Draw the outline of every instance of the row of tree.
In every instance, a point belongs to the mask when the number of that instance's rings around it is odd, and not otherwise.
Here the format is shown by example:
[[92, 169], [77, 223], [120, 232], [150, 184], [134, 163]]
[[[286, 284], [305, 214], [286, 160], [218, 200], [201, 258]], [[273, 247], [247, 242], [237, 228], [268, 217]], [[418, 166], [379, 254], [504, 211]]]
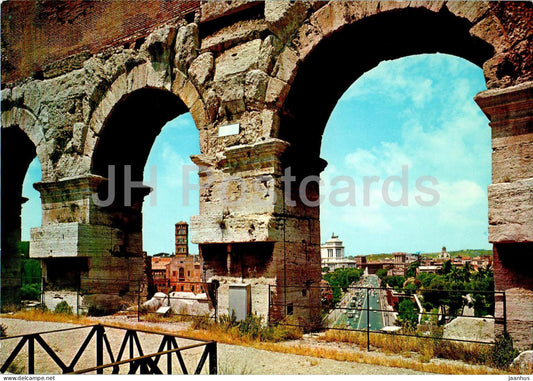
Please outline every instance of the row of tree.
[[359, 268], [349, 268], [345, 269], [337, 269], [333, 272], [328, 273], [324, 274], [323, 279], [328, 282], [332, 290], [333, 296], [332, 303], [337, 303], [342, 297], [343, 292], [346, 292], [348, 287], [353, 283], [358, 282], [363, 274], [363, 270]]
[[31, 259], [29, 257], [29, 242], [25, 241], [19, 242], [19, 252], [22, 256], [21, 267], [21, 271], [22, 283], [20, 291], [20, 296], [21, 300], [39, 300], [41, 293], [41, 264], [39, 260]]
[[[409, 266], [405, 276], [387, 276], [387, 270], [378, 270], [377, 274], [382, 281], [382, 285], [386, 285], [409, 294], [417, 293], [422, 296], [422, 304], [425, 310], [441, 309], [451, 315], [461, 315], [465, 306], [473, 308], [475, 316], [494, 315], [494, 283], [493, 272], [490, 266], [474, 271], [468, 262], [460, 268], [453, 265], [450, 261], [446, 261], [437, 273], [421, 273], [416, 276], [416, 269], [420, 263], [415, 262]], [[404, 310], [408, 309], [407, 303], [404, 303]]]

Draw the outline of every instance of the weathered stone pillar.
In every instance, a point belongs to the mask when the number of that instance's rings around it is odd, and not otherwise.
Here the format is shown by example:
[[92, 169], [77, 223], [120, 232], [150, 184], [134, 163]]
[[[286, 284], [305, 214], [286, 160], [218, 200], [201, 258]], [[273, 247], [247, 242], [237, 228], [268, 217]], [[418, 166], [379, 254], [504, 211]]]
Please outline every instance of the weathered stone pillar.
[[41, 182], [33, 185], [41, 194], [43, 212], [42, 227], [31, 229], [30, 257], [42, 259], [43, 265], [43, 274], [47, 284], [57, 289], [81, 291], [84, 305], [96, 313], [104, 313], [116, 311], [129, 302], [135, 302], [140, 283], [144, 278], [144, 268], [142, 248], [142, 219], [141, 210], [143, 197], [147, 194], [146, 189], [141, 189], [132, 195], [132, 207], [118, 206], [114, 203], [106, 207], [100, 206], [96, 195], [104, 193], [108, 180], [100, 176], [90, 175], [66, 179], [55, 182]]
[[22, 204], [28, 200], [19, 195], [9, 195], [4, 192], [5, 188], [2, 186], [2, 195], [4, 199], [10, 201], [2, 203], [1, 219], [2, 223], [1, 242], [1, 303], [2, 307], [19, 303], [20, 289], [22, 285], [21, 270], [21, 258], [18, 245], [21, 241], [21, 212]]
[[[475, 100], [490, 120], [492, 131], [492, 183], [488, 188], [489, 208], [489, 241], [494, 244], [494, 259], [495, 289], [506, 292], [506, 301], [507, 330], [513, 338], [517, 347], [521, 349], [530, 348], [533, 343], [533, 249], [533, 81], [516, 86], [499, 90], [488, 90], [476, 95]], [[501, 316], [503, 312], [503, 300], [497, 300], [496, 314]]]
[[289, 144], [279, 139], [270, 139], [257, 144], [229, 147], [217, 158], [199, 155], [192, 158], [200, 168], [200, 215], [191, 219], [191, 241], [199, 244], [200, 253], [203, 257], [206, 279], [217, 279], [221, 284], [219, 291], [220, 309], [224, 313], [225, 286], [232, 281], [252, 283], [252, 304], [255, 311], [266, 317], [269, 312], [267, 301], [271, 301], [270, 318], [280, 319], [288, 314], [296, 316], [307, 322], [317, 320], [319, 303], [320, 261], [318, 222], [318, 208], [305, 209], [299, 200], [297, 183], [293, 185], [294, 206], [286, 204], [282, 156]]

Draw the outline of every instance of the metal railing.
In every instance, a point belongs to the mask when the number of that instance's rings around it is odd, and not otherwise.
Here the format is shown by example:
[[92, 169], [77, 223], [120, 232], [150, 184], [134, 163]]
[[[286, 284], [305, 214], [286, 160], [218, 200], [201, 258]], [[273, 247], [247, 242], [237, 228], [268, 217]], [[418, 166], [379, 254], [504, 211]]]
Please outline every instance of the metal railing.
[[[462, 316], [474, 319], [492, 320], [506, 331], [506, 299], [505, 292], [495, 291], [424, 289], [413, 290], [372, 287], [351, 286], [344, 289], [343, 299], [333, 306], [324, 303], [311, 305], [309, 297], [296, 298], [291, 302], [279, 295], [285, 293], [296, 294], [304, 288], [310, 293], [319, 293], [324, 287], [310, 285], [302, 286], [286, 285], [288, 286], [269, 286], [268, 315], [269, 322], [290, 325], [287, 321], [271, 319], [273, 315], [284, 317], [288, 315], [304, 316], [317, 315], [322, 317], [317, 324], [297, 325], [305, 329], [324, 329], [361, 332], [366, 333], [368, 349], [371, 344], [371, 333], [383, 335], [392, 333], [381, 330], [378, 326], [371, 327], [371, 323], [354, 325], [349, 320], [348, 314], [358, 315], [358, 319], [372, 320], [370, 316], [381, 315], [381, 320], [388, 320], [385, 325], [390, 327], [401, 325], [395, 320], [399, 312], [397, 306], [390, 305], [388, 301], [393, 293], [400, 299], [429, 296], [449, 296], [457, 298], [467, 295], [485, 295], [491, 300], [500, 302], [499, 315], [467, 316], [447, 307], [438, 312], [426, 311], [419, 307], [416, 312], [419, 324], [422, 317], [439, 321], [433, 325], [441, 327], [445, 323]], [[125, 280], [90, 279], [85, 278], [85, 285], [99, 284], [98, 291], [80, 287], [72, 291], [73, 299], [70, 304], [76, 307], [73, 312], [79, 315], [88, 311], [83, 301], [92, 295], [104, 295], [110, 297], [124, 298], [129, 300], [129, 309], [125, 309], [125, 313], [135, 316], [138, 321], [149, 320], [157, 312], [144, 307], [147, 297], [140, 282]], [[193, 319], [199, 317], [209, 319], [216, 323], [218, 319], [218, 290], [209, 283], [202, 283], [202, 287], [207, 293], [206, 298], [201, 300], [185, 296], [166, 295], [160, 305], [172, 307], [163, 315]], [[416, 329], [407, 330], [405, 326], [396, 328], [394, 335], [409, 337], [491, 345], [492, 341], [462, 339], [438, 336]], [[180, 310], [180, 301], [186, 302], [195, 301], [209, 307], [207, 312], [200, 313], [193, 310]], [[106, 282], [113, 284], [124, 283], [128, 289], [127, 294], [116, 292], [106, 292]], [[372, 293], [377, 294], [380, 305], [371, 307], [364, 304], [364, 300], [368, 300]], [[363, 302], [355, 301], [355, 305], [351, 305], [353, 296], [358, 293]], [[41, 298], [44, 303], [44, 291], [48, 291], [45, 284]], [[278, 294], [276, 298], [270, 296]]]
[[[165, 369], [167, 374], [174, 374], [176, 369], [172, 362], [175, 355], [181, 374], [189, 374], [190, 370], [186, 365], [182, 353], [197, 348], [205, 347], [194, 369], [194, 374], [201, 374], [208, 359], [208, 365], [206, 371], [210, 374], [217, 374], [217, 343], [213, 341], [207, 341], [169, 334], [164, 334], [143, 330], [136, 330], [98, 324], [97, 325], [69, 328], [23, 335], [11, 336], [0, 338], [0, 343], [5, 347], [6, 341], [19, 339], [18, 342], [0, 368], [0, 373], [6, 373], [19, 355], [27, 359], [27, 374], [35, 374], [36, 365], [42, 365], [43, 360], [40, 356], [40, 363], [36, 364], [36, 344], [38, 344], [63, 374], [79, 374], [90, 373], [103, 374], [105, 369], [110, 369], [112, 374], [117, 374], [121, 371], [121, 367], [128, 366], [127, 374], [163, 374]], [[65, 361], [43, 337], [47, 335], [69, 333], [69, 340], [73, 331], [91, 328], [89, 332], [70, 361]], [[144, 354], [143, 342], [139, 337], [138, 333], [162, 336], [157, 352]], [[108, 335], [112, 335], [115, 330], [125, 331], [118, 351], [113, 351]], [[95, 366], [79, 368], [80, 360], [88, 351], [91, 343], [95, 350], [92, 354]], [[179, 346], [178, 339], [191, 340], [197, 343]], [[166, 358], [166, 369], [161, 367], [159, 363], [162, 358]], [[109, 358], [109, 363], [104, 363], [104, 354]], [[22, 350], [26, 346], [26, 354], [22, 356]]]
[[[350, 286], [345, 288], [341, 300], [334, 305], [323, 303], [319, 305], [303, 302], [283, 302], [284, 297], [278, 298], [282, 302], [276, 302], [274, 298], [269, 298], [269, 310], [284, 311], [281, 315], [308, 316], [312, 315], [311, 311], [320, 310], [321, 321], [313, 327], [316, 329], [361, 332], [366, 334], [366, 346], [369, 351], [371, 344], [371, 334], [392, 335], [407, 337], [489, 345], [494, 345], [493, 341], [454, 338], [432, 335], [431, 332], [421, 334], [420, 325], [416, 323], [417, 328], [408, 329], [397, 320], [398, 312], [398, 305], [392, 306], [386, 301], [388, 293], [395, 294], [397, 299], [414, 299], [414, 295], [421, 296], [435, 294], [456, 296], [471, 294], [491, 296], [495, 300], [502, 303], [501, 313], [497, 316], [493, 313], [482, 316], [465, 315], [449, 308], [441, 308], [439, 312], [425, 311], [421, 306], [412, 312], [417, 314], [418, 323], [420, 323], [422, 318], [431, 319], [438, 322], [433, 324], [433, 328], [440, 327], [458, 317], [463, 317], [471, 319], [492, 320], [496, 324], [501, 325], [504, 333], [507, 329], [506, 318], [506, 299], [505, 292], [497, 291], [422, 289], [415, 292], [411, 290], [374, 287]], [[300, 286], [291, 286], [271, 286], [270, 296], [274, 291], [279, 294], [290, 293], [303, 288]], [[279, 319], [275, 323], [308, 329], [308, 325], [287, 323], [286, 319]], [[379, 307], [372, 307], [367, 302], [373, 292], [379, 300]], [[382, 323], [372, 326], [371, 317], [380, 314]], [[313, 286], [305, 286], [309, 293], [313, 287], [319, 292], [325, 287]], [[395, 332], [383, 330], [383, 326], [394, 327]], [[349, 319], [355, 316], [359, 323], [354, 325]], [[387, 315], [388, 324], [382, 324]], [[458, 310], [462, 310], [467, 305], [462, 305]], [[355, 293], [358, 297], [352, 298]], [[360, 324], [362, 319], [364, 323]]]
[[[153, 297], [147, 294], [144, 283], [140, 281], [133, 281], [126, 279], [84, 278], [79, 282], [83, 285], [70, 286], [69, 289], [55, 290], [47, 283], [44, 278], [38, 278], [31, 283], [39, 285], [39, 293], [30, 299], [20, 296], [16, 303], [18, 308], [34, 308], [44, 306], [53, 311], [60, 302], [65, 301], [70, 307], [72, 313], [78, 316], [86, 314], [93, 315], [101, 314], [93, 304], [86, 302], [92, 298], [105, 297], [109, 299], [116, 298], [116, 306], [115, 311], [122, 310], [136, 316], [138, 321], [142, 320], [156, 314], [157, 307], [155, 310], [144, 304]], [[216, 302], [218, 298], [218, 291], [211, 283], [201, 282], [187, 282], [183, 281], [178, 284], [197, 286], [196, 290], [203, 289], [206, 296], [202, 298], [185, 295], [179, 296], [180, 291], [172, 291], [163, 298], [159, 298], [162, 306], [172, 306], [165, 315], [187, 318], [199, 317], [211, 319], [216, 322], [218, 315], [218, 307]], [[3, 309], [11, 307], [2, 304]]]

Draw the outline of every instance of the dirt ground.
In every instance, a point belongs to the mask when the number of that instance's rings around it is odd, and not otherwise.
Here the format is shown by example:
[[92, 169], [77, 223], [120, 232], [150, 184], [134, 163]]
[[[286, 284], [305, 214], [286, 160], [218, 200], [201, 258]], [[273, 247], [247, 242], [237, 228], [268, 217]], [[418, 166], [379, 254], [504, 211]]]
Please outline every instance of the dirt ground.
[[[374, 365], [345, 361], [339, 361], [321, 358], [274, 352], [253, 348], [217, 343], [218, 374], [247, 375], [415, 375], [429, 374], [407, 369]], [[90, 331], [90, 327], [43, 335], [46, 341], [65, 363], [70, 362]], [[1, 321], [7, 328], [7, 335], [11, 336], [83, 326], [65, 323], [27, 321], [2, 317]], [[35, 373], [40, 374], [60, 374], [60, 369], [36, 343], [36, 360]], [[360, 351], [360, 349], [344, 344], [324, 342], [316, 339], [316, 335], [305, 335], [302, 340], [288, 343], [286, 345], [338, 347], [345, 350]], [[139, 339], [145, 354], [157, 352], [162, 339], [162, 335], [139, 333]], [[95, 355], [96, 348], [93, 339], [76, 366], [76, 370], [95, 366]], [[193, 373], [204, 347], [202, 347], [183, 352], [183, 357], [189, 373]], [[123, 329], [105, 329], [115, 357], [118, 352], [124, 336]], [[15, 373], [27, 373], [27, 344], [7, 372]], [[18, 339], [8, 339], [1, 342], [0, 364], [4, 362], [17, 344]], [[160, 329], [174, 331], [180, 328], [180, 323], [142, 323], [148, 331], [156, 325]], [[100, 318], [94, 322], [111, 323], [116, 322], [117, 317]], [[189, 345], [197, 342], [192, 340], [178, 339], [179, 346]], [[162, 356], [159, 364], [160, 368], [166, 372], [166, 357]], [[173, 371], [178, 374], [182, 373], [174, 356]], [[128, 373], [128, 365], [120, 367], [120, 373]], [[104, 363], [110, 361], [107, 352], [104, 356]], [[112, 369], [107, 369], [104, 373], [110, 373]], [[207, 373], [207, 365], [202, 373]]]

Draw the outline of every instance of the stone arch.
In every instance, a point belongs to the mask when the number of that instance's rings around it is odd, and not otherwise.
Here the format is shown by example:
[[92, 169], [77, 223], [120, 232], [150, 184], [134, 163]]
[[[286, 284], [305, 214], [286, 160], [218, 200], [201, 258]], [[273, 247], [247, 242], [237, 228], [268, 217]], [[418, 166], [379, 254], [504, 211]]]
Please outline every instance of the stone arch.
[[[441, 8], [432, 9], [436, 4], [407, 8], [399, 2], [388, 2], [380, 8], [379, 4], [373, 2], [365, 6], [353, 2], [330, 2], [316, 12], [300, 27], [291, 43], [284, 47], [275, 65], [268, 87], [269, 102], [280, 109], [280, 125], [277, 137], [290, 142], [294, 158], [303, 147], [298, 148], [301, 142], [305, 147], [306, 152], [319, 152], [323, 129], [338, 99], [358, 77], [384, 60], [393, 59], [415, 54], [440, 52], [455, 55], [468, 60], [481, 67], [497, 52], [493, 45], [472, 33], [473, 22]], [[315, 164], [323, 167], [322, 161], [315, 157]], [[298, 140], [304, 130], [307, 138]], [[359, 53], [354, 58], [353, 49]]]
[[7, 202], [2, 202], [1, 221], [1, 245], [2, 267], [1, 286], [4, 297], [3, 304], [19, 303], [18, 297], [21, 285], [21, 266], [18, 245], [21, 240], [21, 218], [22, 204], [27, 201], [22, 194], [23, 183], [30, 164], [35, 157], [39, 155], [39, 160], [43, 163], [43, 153], [36, 148], [44, 140], [43, 135], [37, 120], [31, 112], [22, 108], [13, 108], [2, 113], [1, 144], [2, 178], [1, 189], [2, 199]]
[[42, 165], [46, 164], [47, 161], [47, 157], [45, 149], [45, 142], [46, 142], [41, 124], [37, 116], [29, 109], [20, 107], [14, 107], [6, 111], [2, 111], [1, 116], [2, 129], [9, 128], [16, 128], [23, 132], [33, 145], [37, 156]]
[[[327, 164], [319, 156], [323, 131], [330, 114], [341, 95], [360, 75], [376, 66], [381, 61], [415, 54], [441, 52], [466, 59], [483, 68], [488, 90], [476, 95], [475, 100], [491, 121], [493, 150], [492, 161], [493, 184], [489, 185], [489, 242], [494, 244], [495, 289], [507, 291], [507, 328], [519, 346], [526, 349], [533, 341], [531, 328], [533, 299], [531, 291], [533, 278], [525, 269], [531, 264], [532, 245], [531, 224], [531, 201], [533, 168], [530, 151], [531, 143], [533, 83], [531, 36], [532, 7], [530, 3], [497, 4], [493, 3], [441, 2], [394, 2], [329, 2], [306, 19], [280, 53], [268, 84], [266, 99], [269, 106], [280, 110], [280, 125], [271, 135], [292, 144], [283, 156], [283, 167], [292, 167], [292, 173], [301, 179], [308, 175], [318, 175]], [[320, 232], [319, 208], [306, 208], [294, 192], [290, 197], [298, 202], [291, 208], [284, 209], [285, 214], [307, 219], [310, 232]], [[308, 234], [291, 229], [291, 240], [284, 240], [284, 255], [297, 256], [298, 242]], [[309, 257], [320, 264], [318, 233], [307, 246], [310, 250]], [[496, 301], [497, 315], [502, 316], [502, 299]], [[318, 187], [310, 189], [313, 199], [318, 198]], [[356, 52], [355, 58], [351, 59], [348, 49]]]
[[132, 165], [133, 179], [141, 180], [145, 163], [153, 143], [164, 125], [170, 120], [188, 111], [184, 103], [170, 91], [149, 87], [144, 87], [126, 94], [118, 100], [103, 124], [98, 134], [94, 147], [91, 151], [92, 155], [91, 169], [94, 174], [103, 175], [107, 172], [107, 165], [113, 164], [118, 165]]
[[91, 157], [95, 148], [98, 138], [106, 121], [116, 104], [129, 94], [142, 89], [157, 89], [174, 93], [183, 103], [191, 114], [196, 126], [200, 131], [208, 126], [209, 122], [204, 104], [200, 94], [192, 83], [184, 74], [177, 70], [175, 72], [175, 77], [174, 82], [162, 81], [149, 63], [145, 63], [135, 67], [130, 71], [119, 76], [109, 88], [92, 114], [89, 120], [89, 133], [84, 149], [84, 154]]

